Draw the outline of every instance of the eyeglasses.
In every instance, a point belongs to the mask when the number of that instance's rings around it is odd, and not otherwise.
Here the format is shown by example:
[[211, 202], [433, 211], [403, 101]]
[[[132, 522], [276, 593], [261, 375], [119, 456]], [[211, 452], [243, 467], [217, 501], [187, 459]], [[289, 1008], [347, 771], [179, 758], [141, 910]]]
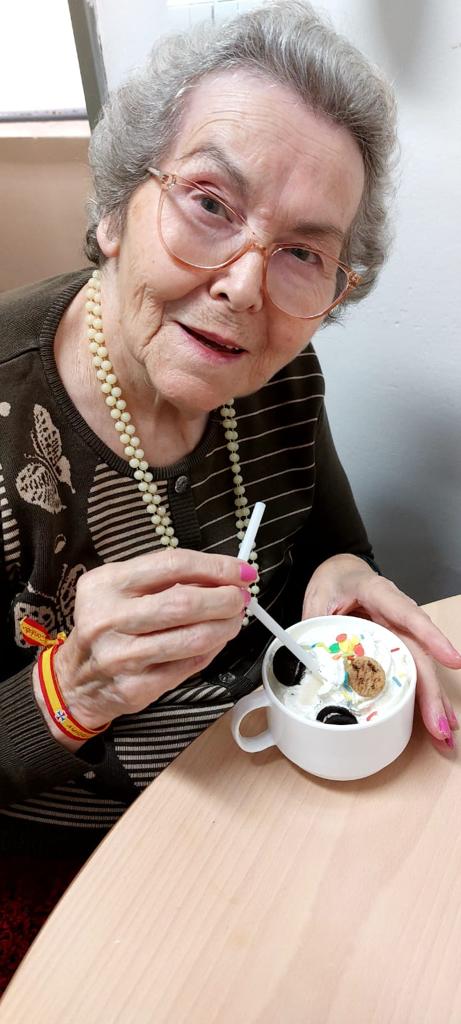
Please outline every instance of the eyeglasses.
[[253, 248], [264, 255], [264, 289], [271, 302], [282, 311], [294, 317], [308, 320], [323, 317], [345, 299], [346, 295], [363, 281], [360, 275], [333, 257], [314, 247], [289, 243], [275, 243], [267, 247], [260, 244], [250, 230], [244, 218], [214, 193], [190, 180], [149, 167], [148, 172], [159, 181], [162, 189], [158, 207], [158, 227], [160, 238], [167, 252], [182, 264], [199, 269], [218, 270], [231, 264]]

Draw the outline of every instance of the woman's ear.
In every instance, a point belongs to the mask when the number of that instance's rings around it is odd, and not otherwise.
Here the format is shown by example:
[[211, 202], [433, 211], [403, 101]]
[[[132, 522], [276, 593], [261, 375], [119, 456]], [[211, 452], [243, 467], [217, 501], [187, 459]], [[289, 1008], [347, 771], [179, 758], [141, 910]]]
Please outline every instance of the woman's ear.
[[102, 252], [107, 258], [118, 256], [120, 249], [120, 238], [111, 221], [110, 217], [104, 217], [99, 223], [96, 232], [97, 241]]

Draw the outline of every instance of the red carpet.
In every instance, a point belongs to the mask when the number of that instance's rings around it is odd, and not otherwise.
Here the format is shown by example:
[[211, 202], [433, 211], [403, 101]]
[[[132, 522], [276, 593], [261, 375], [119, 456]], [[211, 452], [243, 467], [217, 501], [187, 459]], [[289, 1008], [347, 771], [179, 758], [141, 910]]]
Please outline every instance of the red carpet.
[[0, 865], [0, 994], [3, 992], [27, 950], [48, 916], [86, 859], [82, 855], [64, 859], [38, 859], [28, 855], [1, 856]]

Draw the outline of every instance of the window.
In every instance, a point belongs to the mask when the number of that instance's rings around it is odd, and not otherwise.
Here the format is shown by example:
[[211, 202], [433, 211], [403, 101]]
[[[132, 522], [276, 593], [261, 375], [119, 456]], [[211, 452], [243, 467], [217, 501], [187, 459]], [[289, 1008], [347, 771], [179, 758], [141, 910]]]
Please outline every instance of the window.
[[62, 118], [86, 118], [85, 101], [67, 0], [9, 0], [2, 8], [0, 16], [0, 120], [8, 121]]

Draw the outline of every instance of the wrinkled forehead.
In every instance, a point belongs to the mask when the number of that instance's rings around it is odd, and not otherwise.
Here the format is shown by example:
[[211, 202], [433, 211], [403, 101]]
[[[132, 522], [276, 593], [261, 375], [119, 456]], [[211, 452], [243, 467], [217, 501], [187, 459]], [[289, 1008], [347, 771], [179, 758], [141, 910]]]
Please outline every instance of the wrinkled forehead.
[[364, 184], [363, 161], [356, 141], [346, 128], [334, 124], [325, 116], [314, 112], [294, 90], [258, 73], [233, 70], [206, 76], [191, 91], [187, 100], [179, 131], [168, 159], [179, 162], [175, 165], [178, 170], [198, 153], [203, 161], [209, 151], [211, 162], [219, 152], [242, 173], [240, 184], [249, 199], [270, 203], [276, 194], [279, 202], [286, 190], [294, 191], [301, 202], [315, 191], [324, 202], [333, 201], [340, 206], [341, 228], [348, 228], [359, 206]]

